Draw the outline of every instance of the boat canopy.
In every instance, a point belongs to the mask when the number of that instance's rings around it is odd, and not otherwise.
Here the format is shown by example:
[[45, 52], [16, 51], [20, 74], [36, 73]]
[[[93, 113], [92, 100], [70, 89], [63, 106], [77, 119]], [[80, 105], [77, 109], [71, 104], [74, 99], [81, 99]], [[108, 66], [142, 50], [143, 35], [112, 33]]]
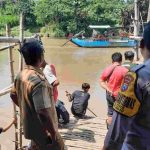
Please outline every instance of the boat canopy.
[[110, 28], [110, 25], [90, 25], [88, 26], [92, 29], [105, 29]]
[[124, 28], [121, 26], [116, 26], [112, 27], [109, 25], [89, 25], [89, 28], [94, 29], [107, 29], [120, 28]]

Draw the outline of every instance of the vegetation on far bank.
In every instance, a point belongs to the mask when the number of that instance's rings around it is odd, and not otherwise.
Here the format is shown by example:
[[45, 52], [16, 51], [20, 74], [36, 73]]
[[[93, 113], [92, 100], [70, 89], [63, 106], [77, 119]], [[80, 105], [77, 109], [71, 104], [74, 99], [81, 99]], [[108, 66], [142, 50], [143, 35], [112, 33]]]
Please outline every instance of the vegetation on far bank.
[[[43, 35], [48, 35], [54, 37], [63, 37], [68, 34], [71, 33], [75, 34], [83, 30], [88, 34], [89, 32], [88, 26], [91, 24], [94, 25], [121, 25], [126, 27], [126, 31], [133, 22], [132, 18], [134, 17], [134, 0], [127, 0], [126, 2], [123, 0], [20, 0], [22, 1], [14, 0], [6, 0], [4, 1], [0, 1], [0, 35], [5, 34], [5, 24], [9, 24], [12, 29], [11, 33], [14, 37], [18, 35], [19, 16], [20, 12], [23, 12], [25, 16], [25, 36], [30, 36], [35, 33], [39, 33]], [[141, 15], [143, 18], [143, 20], [146, 20], [147, 16], [149, 0], [138, 1], [139, 4]]]

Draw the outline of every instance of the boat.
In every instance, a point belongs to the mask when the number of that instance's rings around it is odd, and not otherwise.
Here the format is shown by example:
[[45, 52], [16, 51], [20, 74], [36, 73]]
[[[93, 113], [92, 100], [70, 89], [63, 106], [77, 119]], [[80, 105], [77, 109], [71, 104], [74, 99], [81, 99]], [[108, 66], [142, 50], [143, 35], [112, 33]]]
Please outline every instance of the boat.
[[[129, 37], [121, 37], [117, 38], [114, 36], [108, 37], [104, 37], [104, 35], [101, 36], [103, 37], [96, 39], [98, 38], [91, 38], [85, 39], [87, 38], [78, 37], [76, 36], [72, 37], [70, 41], [80, 47], [93, 48], [97, 48], [118, 47], [135, 47], [137, 44], [136, 40], [128, 38]], [[121, 28], [120, 26], [116, 27], [112, 27], [108, 25], [99, 26], [95, 25], [89, 25], [90, 28], [93, 29], [93, 33], [97, 33], [96, 29], [102, 29], [108, 31], [109, 31], [116, 28]]]

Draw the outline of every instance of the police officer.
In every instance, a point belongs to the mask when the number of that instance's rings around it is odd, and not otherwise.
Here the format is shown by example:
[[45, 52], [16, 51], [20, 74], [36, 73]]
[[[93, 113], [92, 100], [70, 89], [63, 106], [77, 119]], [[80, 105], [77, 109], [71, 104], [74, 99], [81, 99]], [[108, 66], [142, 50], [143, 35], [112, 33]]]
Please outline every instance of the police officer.
[[22, 117], [24, 131], [24, 135], [26, 139], [30, 139], [31, 141], [31, 145], [30, 149], [33, 150], [36, 146], [36, 150], [64, 150], [64, 144], [59, 133], [58, 132], [58, 126], [56, 113], [55, 109], [55, 105], [52, 98], [52, 90], [45, 77], [42, 71], [41, 69], [40, 71], [40, 66], [44, 59], [43, 49], [37, 40], [33, 39], [30, 39], [24, 43], [20, 51], [24, 58], [26, 65], [26, 66], [17, 76], [15, 80], [14, 87], [11, 92], [11, 97], [15, 104], [19, 106]]
[[141, 51], [141, 53], [144, 58], [144, 62], [142, 65], [138, 65], [129, 71], [124, 78], [119, 94], [118, 99], [115, 103], [114, 105], [114, 109], [116, 110], [113, 114], [113, 121], [111, 125], [105, 138], [104, 146], [103, 149], [106, 150], [150, 150], [150, 139], [149, 141], [150, 133], [150, 23], [148, 23], [144, 31], [143, 38], [140, 45]]
[[134, 53], [131, 51], [127, 51], [124, 53], [125, 61], [122, 65], [123, 66], [127, 68], [127, 69], [131, 69], [133, 67], [137, 65], [134, 63], [133, 64], [134, 58]]

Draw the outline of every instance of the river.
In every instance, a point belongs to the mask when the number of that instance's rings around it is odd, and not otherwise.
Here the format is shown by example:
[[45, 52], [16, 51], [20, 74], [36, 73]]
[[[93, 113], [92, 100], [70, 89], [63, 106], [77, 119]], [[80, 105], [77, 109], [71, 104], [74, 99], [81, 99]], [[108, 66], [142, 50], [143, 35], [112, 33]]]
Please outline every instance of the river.
[[[90, 91], [89, 91], [91, 95], [90, 102], [89, 106], [90, 104], [91, 109], [95, 111], [95, 113], [99, 115], [104, 116], [106, 115], [106, 107], [105, 92], [99, 85], [99, 77], [102, 71], [105, 67], [111, 63], [111, 54], [118, 51], [122, 53], [123, 54], [125, 50], [130, 50], [126, 48], [121, 49], [119, 48], [80, 48], [69, 42], [64, 46], [61, 46], [67, 41], [64, 39], [51, 39], [43, 38], [42, 40], [44, 45], [45, 53], [45, 58], [48, 63], [51, 63], [55, 65], [57, 73], [58, 78], [60, 81], [60, 86], [58, 87], [59, 91], [59, 99], [63, 100], [64, 102], [67, 101], [65, 94], [66, 90], [70, 92], [72, 92], [77, 89], [81, 89], [81, 83], [86, 82], [90, 83], [91, 87]], [[7, 51], [2, 51], [4, 52], [0, 52], [0, 89], [2, 89], [10, 84], [10, 77], [8, 61]], [[0, 98], [0, 109], [12, 105], [10, 100], [9, 95], [1, 97]], [[17, 73], [18, 61], [18, 52], [16, 49], [14, 52], [15, 70], [17, 71], [14, 73]], [[66, 104], [68, 109], [69, 109], [70, 105]]]

